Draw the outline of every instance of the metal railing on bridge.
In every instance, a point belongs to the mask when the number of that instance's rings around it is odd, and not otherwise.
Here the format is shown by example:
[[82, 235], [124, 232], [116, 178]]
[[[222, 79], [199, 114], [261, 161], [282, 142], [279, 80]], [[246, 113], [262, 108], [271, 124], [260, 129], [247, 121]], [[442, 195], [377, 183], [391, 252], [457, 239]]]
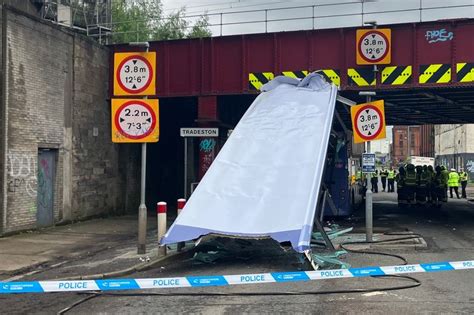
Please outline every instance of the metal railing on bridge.
[[[330, 4], [319, 4], [300, 6], [247, 10], [205, 14], [207, 21], [207, 27], [213, 36], [218, 36], [259, 33], [321, 29], [364, 26], [368, 21], [376, 21], [378, 25], [422, 22], [451, 19], [474, 18], [474, 2], [460, 0], [445, 2], [438, 6], [430, 4], [427, 0], [371, 2], [361, 0], [349, 2]], [[137, 20], [87, 25], [87, 35], [96, 38], [102, 43], [122, 43], [132, 41], [144, 41], [159, 40], [159, 34], [150, 31], [150, 27], [162, 25], [167, 22], [167, 18]], [[202, 19], [203, 15], [198, 14], [182, 15], [182, 17], [186, 22], [185, 29], [190, 30], [198, 20]]]

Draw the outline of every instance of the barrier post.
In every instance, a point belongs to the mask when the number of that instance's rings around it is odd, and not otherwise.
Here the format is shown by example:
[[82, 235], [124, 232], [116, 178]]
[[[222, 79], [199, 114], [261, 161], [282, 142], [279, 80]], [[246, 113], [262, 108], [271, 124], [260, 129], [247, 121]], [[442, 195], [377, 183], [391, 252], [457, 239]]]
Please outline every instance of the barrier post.
[[[179, 216], [186, 203], [186, 199], [182, 198], [181, 198], [177, 200], [177, 215]], [[178, 242], [177, 246], [177, 250], [178, 252], [182, 250], [185, 246], [185, 242]]]
[[[157, 231], [158, 237], [158, 243], [160, 242], [161, 238], [165, 235], [167, 228], [167, 203], [165, 202], [158, 202], [157, 205], [157, 221], [158, 233]], [[159, 243], [158, 251], [158, 255], [161, 256], [165, 256], [166, 254], [166, 246], [160, 245]]]

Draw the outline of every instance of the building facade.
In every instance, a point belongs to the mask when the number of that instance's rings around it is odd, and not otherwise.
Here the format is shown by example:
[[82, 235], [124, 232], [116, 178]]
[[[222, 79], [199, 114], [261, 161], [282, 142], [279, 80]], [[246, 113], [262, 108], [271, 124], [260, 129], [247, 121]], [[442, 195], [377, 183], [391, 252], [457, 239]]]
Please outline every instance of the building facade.
[[474, 124], [451, 124], [449, 125], [437, 125], [435, 128], [435, 140], [436, 160], [438, 164], [445, 165], [448, 169], [453, 168], [458, 169], [463, 168], [470, 174], [470, 178], [473, 178], [474, 174]]
[[434, 147], [434, 125], [422, 125], [418, 126], [393, 126], [392, 155], [392, 160], [395, 165], [402, 164], [411, 156], [418, 156], [433, 157], [435, 156]]

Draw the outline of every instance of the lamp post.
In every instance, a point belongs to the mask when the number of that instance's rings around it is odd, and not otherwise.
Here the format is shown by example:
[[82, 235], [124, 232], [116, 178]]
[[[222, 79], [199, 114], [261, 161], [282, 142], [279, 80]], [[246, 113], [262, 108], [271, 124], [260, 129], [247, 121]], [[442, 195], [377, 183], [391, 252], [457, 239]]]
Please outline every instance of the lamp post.
[[[147, 219], [147, 208], [145, 202], [146, 175], [146, 165], [147, 147], [147, 143], [142, 143], [141, 150], [141, 181], [140, 200], [140, 204], [138, 210], [138, 233], [137, 254], [146, 254], [146, 241]], [[145, 48], [145, 52], [149, 52], [149, 42], [130, 42], [129, 45], [135, 47], [140, 47]], [[144, 99], [147, 99], [148, 97], [144, 95]]]
[[[373, 239], [373, 198], [371, 189], [366, 189], [366, 196], [365, 210], [366, 224], [366, 241], [371, 242]], [[367, 103], [371, 102], [371, 98], [377, 94], [373, 91], [362, 91], [358, 94], [366, 97], [366, 101]], [[370, 153], [371, 149], [371, 145], [370, 141], [366, 141], [366, 153]], [[367, 188], [371, 180], [371, 173], [368, 173], [367, 178]]]

